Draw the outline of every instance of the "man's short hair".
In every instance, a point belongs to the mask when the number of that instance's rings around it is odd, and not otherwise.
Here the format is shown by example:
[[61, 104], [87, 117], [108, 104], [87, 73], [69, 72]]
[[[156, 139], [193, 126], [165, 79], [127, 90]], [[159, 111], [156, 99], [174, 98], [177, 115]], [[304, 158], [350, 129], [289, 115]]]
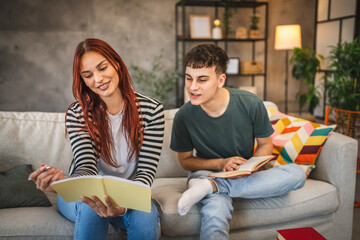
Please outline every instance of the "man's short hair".
[[212, 44], [200, 44], [189, 51], [185, 59], [185, 66], [197, 69], [198, 68], [210, 68], [216, 66], [215, 70], [217, 74], [222, 74], [226, 72], [229, 60], [229, 59], [225, 51], [221, 48]]

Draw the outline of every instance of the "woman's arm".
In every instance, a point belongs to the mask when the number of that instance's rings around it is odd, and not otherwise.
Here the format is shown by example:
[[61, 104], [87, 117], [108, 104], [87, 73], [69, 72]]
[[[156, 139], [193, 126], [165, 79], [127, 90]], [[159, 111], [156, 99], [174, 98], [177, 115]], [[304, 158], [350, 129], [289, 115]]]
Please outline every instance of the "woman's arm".
[[140, 151], [136, 176], [134, 180], [139, 181], [150, 186], [151, 186], [155, 176], [159, 161], [162, 148], [164, 129], [165, 120], [164, 119], [164, 112], [163, 107], [161, 103], [153, 99], [145, 97], [141, 95], [138, 96], [140, 107], [142, 113], [143, 135], [143, 142], [142, 147]]
[[87, 130], [85, 130], [85, 122], [80, 104], [75, 102], [68, 110], [66, 117], [66, 125], [70, 141], [73, 154], [73, 159], [70, 168], [69, 173], [70, 177], [85, 175], [97, 175], [98, 173], [96, 162], [97, 157], [94, 144]]

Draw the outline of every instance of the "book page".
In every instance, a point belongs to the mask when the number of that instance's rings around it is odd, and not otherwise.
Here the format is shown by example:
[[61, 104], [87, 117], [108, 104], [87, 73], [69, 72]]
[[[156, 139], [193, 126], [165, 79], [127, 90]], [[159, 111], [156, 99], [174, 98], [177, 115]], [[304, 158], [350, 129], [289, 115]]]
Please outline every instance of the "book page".
[[253, 157], [248, 160], [245, 164], [240, 165], [239, 169], [231, 171], [221, 172], [212, 173], [207, 176], [214, 177], [231, 177], [244, 175], [248, 175], [250, 174], [260, 166], [264, 165], [267, 162], [271, 160], [274, 156], [270, 155], [266, 155], [268, 156]]
[[104, 181], [105, 191], [107, 195], [111, 196], [113, 203], [119, 206], [129, 208], [135, 209], [147, 212], [151, 212], [151, 189], [147, 185], [124, 179], [111, 176], [105, 176], [103, 180]]
[[70, 178], [63, 180], [55, 182], [51, 186], [66, 202], [81, 201], [81, 196], [85, 196], [90, 197], [93, 195], [97, 196], [104, 204], [104, 198], [105, 194], [104, 190], [101, 176], [81, 176], [83, 177]]
[[241, 165], [240, 166], [239, 170], [243, 170], [252, 171], [259, 165], [264, 161], [266, 161], [268, 158], [268, 156], [262, 156], [258, 157], [253, 157], [248, 160], [245, 164]]

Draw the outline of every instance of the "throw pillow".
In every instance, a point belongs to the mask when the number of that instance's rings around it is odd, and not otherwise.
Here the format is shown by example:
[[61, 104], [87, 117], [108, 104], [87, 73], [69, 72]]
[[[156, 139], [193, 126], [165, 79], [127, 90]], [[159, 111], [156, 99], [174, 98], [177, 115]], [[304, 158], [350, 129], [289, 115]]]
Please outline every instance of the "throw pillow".
[[0, 208], [26, 207], [38, 206], [42, 206], [47, 207], [52, 205], [47, 197], [41, 190], [37, 189], [34, 182], [28, 180], [29, 175], [33, 170], [31, 165], [20, 165], [12, 168], [4, 172], [0, 172]]
[[294, 163], [302, 165], [305, 172], [309, 175], [311, 169], [315, 167], [315, 162], [329, 134], [335, 127], [335, 125], [327, 126], [299, 118], [293, 117], [280, 112], [272, 108], [269, 108], [270, 112], [270, 118], [274, 131], [272, 135], [273, 149], [273, 153], [276, 157], [277, 162], [280, 164]]

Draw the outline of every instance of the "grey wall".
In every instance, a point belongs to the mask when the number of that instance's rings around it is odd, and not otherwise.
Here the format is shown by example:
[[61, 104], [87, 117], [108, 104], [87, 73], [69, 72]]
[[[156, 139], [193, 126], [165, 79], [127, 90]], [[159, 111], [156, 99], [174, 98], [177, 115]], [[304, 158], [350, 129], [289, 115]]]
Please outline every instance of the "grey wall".
[[[71, 88], [72, 76], [72, 63], [73, 53], [77, 43], [88, 37], [100, 38], [106, 41], [120, 54], [127, 65], [135, 64], [146, 69], [150, 68], [152, 59], [163, 49], [163, 64], [166, 71], [174, 68], [175, 26], [174, 7], [177, 0], [79, 0], [75, 1], [67, 0], [1, 0], [0, 5], [0, 111], [46, 111], [63, 112], [73, 100]], [[283, 101], [283, 87], [285, 63], [285, 52], [273, 50], [275, 25], [299, 23], [302, 27], [303, 35], [303, 45], [312, 46], [314, 34], [315, 8], [315, 0], [269, 0], [268, 86], [267, 92], [268, 100], [273, 101], [282, 107]], [[289, 109], [298, 109], [295, 98], [298, 82], [290, 77]]]
[[[307, 47], [314, 48], [315, 24], [315, 20], [316, 0], [270, 0], [269, 7], [269, 28], [268, 63], [268, 92], [267, 90], [268, 99], [278, 104], [280, 109], [284, 111], [284, 96], [285, 66], [285, 50], [274, 50], [275, 30], [276, 25], [291, 24], [300, 24], [302, 33], [302, 48]], [[298, 111], [298, 101], [296, 97], [299, 90], [300, 82], [291, 76], [291, 66], [289, 63], [289, 74], [288, 97], [288, 106], [289, 112], [293, 112]], [[289, 60], [291, 57], [293, 52], [289, 52]], [[303, 110], [306, 110], [305, 106]]]

